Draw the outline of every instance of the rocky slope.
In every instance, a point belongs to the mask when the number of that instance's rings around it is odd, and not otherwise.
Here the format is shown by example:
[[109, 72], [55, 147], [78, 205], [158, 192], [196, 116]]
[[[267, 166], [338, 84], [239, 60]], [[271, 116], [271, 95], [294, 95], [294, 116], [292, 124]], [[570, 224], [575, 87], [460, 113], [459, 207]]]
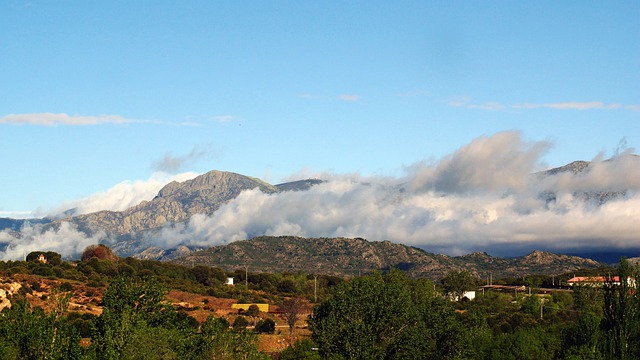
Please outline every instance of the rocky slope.
[[196, 214], [211, 214], [223, 204], [239, 195], [241, 191], [257, 188], [266, 193], [278, 192], [277, 188], [258, 179], [229, 172], [212, 171], [185, 182], [172, 182], [163, 187], [155, 198], [121, 212], [111, 211], [102, 211], [60, 220], [69, 221], [77, 225], [80, 230], [88, 232], [104, 231], [111, 235], [116, 237], [160, 227], [167, 223], [183, 222]]
[[432, 254], [420, 249], [387, 241], [372, 242], [359, 238], [306, 238], [286, 236], [275, 237], [264, 236], [245, 241], [241, 241], [196, 252], [173, 261], [185, 265], [207, 265], [232, 270], [247, 266], [256, 272], [297, 272], [349, 275], [392, 268], [399, 268], [406, 271], [411, 277], [424, 277], [438, 280], [453, 270], [468, 270], [480, 277], [485, 278], [491, 275], [495, 278], [506, 277], [517, 277], [527, 274], [560, 274], [582, 268], [593, 268], [605, 265], [595, 261], [578, 257], [554, 254], [547, 252], [535, 251], [526, 256], [517, 258], [506, 258], [492, 257], [485, 253], [474, 253], [458, 257]]

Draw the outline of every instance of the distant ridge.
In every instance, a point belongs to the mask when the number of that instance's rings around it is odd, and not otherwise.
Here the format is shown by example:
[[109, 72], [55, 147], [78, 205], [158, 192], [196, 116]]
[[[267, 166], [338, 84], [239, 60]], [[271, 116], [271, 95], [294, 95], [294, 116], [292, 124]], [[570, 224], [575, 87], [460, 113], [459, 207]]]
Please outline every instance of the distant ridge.
[[290, 236], [260, 236], [250, 240], [242, 241], [194, 252], [172, 261], [188, 266], [197, 265], [214, 266], [229, 270], [233, 270], [246, 265], [256, 272], [293, 272], [320, 273], [342, 275], [356, 275], [360, 272], [366, 272], [396, 268], [404, 270], [412, 277], [424, 277], [437, 280], [443, 277], [452, 270], [468, 270], [480, 277], [485, 278], [491, 275], [495, 278], [506, 277], [518, 277], [527, 274], [560, 274], [583, 268], [594, 268], [606, 265], [593, 260], [572, 256], [554, 254], [549, 252], [535, 251], [523, 257], [511, 258], [493, 257], [485, 253], [479, 252], [457, 257], [433, 254], [417, 248], [385, 241], [369, 241], [359, 238], [306, 238]]
[[0, 231], [7, 229], [13, 231], [18, 231], [25, 226], [35, 225], [40, 224], [45, 224], [51, 222], [51, 220], [46, 218], [24, 219], [0, 218]]

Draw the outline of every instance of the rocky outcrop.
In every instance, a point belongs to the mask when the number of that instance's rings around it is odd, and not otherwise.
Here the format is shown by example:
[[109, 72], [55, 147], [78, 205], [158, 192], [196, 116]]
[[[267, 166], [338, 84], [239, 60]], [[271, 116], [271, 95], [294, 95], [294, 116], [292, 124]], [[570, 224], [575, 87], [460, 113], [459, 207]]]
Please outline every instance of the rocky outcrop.
[[0, 285], [0, 311], [5, 308], [11, 308], [11, 302], [8, 298], [18, 293], [22, 285], [17, 282], [5, 282], [4, 278], [3, 281]]

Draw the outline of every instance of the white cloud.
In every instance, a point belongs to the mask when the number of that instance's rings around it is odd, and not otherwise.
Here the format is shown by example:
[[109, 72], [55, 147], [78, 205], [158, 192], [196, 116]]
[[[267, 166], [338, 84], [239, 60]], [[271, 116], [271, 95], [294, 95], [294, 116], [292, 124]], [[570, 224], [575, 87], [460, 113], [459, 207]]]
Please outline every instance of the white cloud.
[[[638, 156], [622, 156], [594, 165], [589, 172], [582, 174], [562, 173], [538, 182], [532, 173], [540, 168], [540, 156], [551, 146], [546, 142], [526, 142], [514, 131], [475, 140], [452, 154], [433, 164], [417, 164], [409, 168], [406, 177], [393, 179], [334, 176], [307, 191], [275, 194], [265, 194], [257, 190], [246, 191], [210, 216], [196, 215], [188, 223], [167, 227], [150, 239], [160, 246], [171, 248], [181, 244], [205, 247], [223, 244], [260, 235], [295, 235], [307, 237], [364, 237], [371, 240], [386, 240], [434, 249], [452, 254], [492, 248], [507, 252], [512, 248], [569, 249], [607, 247], [640, 247], [640, 165]], [[601, 205], [583, 196], [583, 191], [627, 189], [626, 193]], [[543, 191], [554, 192], [555, 199], [540, 196]]]
[[190, 152], [185, 155], [180, 155], [176, 156], [169, 153], [165, 154], [160, 160], [155, 161], [152, 165], [153, 169], [160, 172], [175, 173], [181, 170], [186, 166], [204, 158], [214, 156], [214, 152], [210, 146], [194, 146]]
[[[326, 181], [308, 190], [266, 194], [256, 189], [245, 191], [210, 215], [195, 215], [188, 222], [166, 226], [158, 232], [148, 234], [147, 243], [171, 249], [181, 244], [202, 247], [219, 245], [260, 235], [295, 235], [307, 237], [362, 237], [372, 240], [388, 240], [452, 254], [491, 249], [507, 254], [514, 249], [572, 250], [594, 248], [640, 248], [640, 158], [629, 149], [606, 162], [596, 157], [587, 172], [575, 174], [569, 171], [541, 178], [533, 174], [542, 168], [540, 158], [552, 146], [546, 141], [534, 142], [525, 141], [519, 132], [504, 132], [487, 137], [480, 137], [440, 160], [430, 163], [423, 162], [407, 167], [405, 176], [396, 178], [364, 177], [357, 174], [347, 175], [321, 174]], [[7, 259], [21, 254], [25, 246], [34, 249], [40, 246], [70, 255], [97, 237], [88, 238], [69, 226], [43, 233], [30, 228], [22, 234], [20, 241], [8, 232], [0, 233], [0, 242], [10, 243], [10, 247], [2, 256]], [[135, 203], [145, 196], [153, 197], [165, 179], [153, 186], [152, 181], [122, 183], [103, 194], [85, 199], [83, 206], [97, 208]], [[595, 192], [615, 192], [616, 197], [602, 203]]]
[[505, 110], [509, 106], [499, 103], [495, 102], [473, 103], [470, 98], [466, 97], [462, 97], [454, 99], [448, 102], [448, 105], [454, 107], [462, 107], [472, 109], [477, 109], [490, 111], [494, 111]]
[[640, 108], [636, 105], [624, 105], [613, 103], [608, 104], [600, 101], [586, 102], [577, 102], [573, 101], [569, 102], [545, 103], [529, 103], [507, 104], [496, 102], [489, 102], [477, 103], [468, 97], [460, 97], [447, 102], [448, 106], [491, 111], [522, 110], [537, 109], [547, 108], [545, 109], [568, 110], [609, 110], [624, 109], [637, 111]]
[[144, 121], [124, 118], [118, 115], [100, 115], [96, 116], [76, 115], [70, 115], [63, 113], [33, 113], [31, 114], [10, 114], [0, 118], [0, 123], [4, 123], [16, 125], [30, 125], [49, 126], [62, 125], [77, 126], [88, 125], [111, 124], [124, 124], [138, 122], [142, 122]]
[[339, 96], [340, 100], [354, 102], [358, 101], [360, 98], [360, 96], [359, 95], [351, 94], [342, 94]]
[[56, 228], [50, 227], [44, 231], [42, 226], [30, 226], [23, 228], [19, 234], [14, 233], [8, 230], [0, 231], [0, 244], [6, 245], [5, 251], [0, 252], [0, 259], [5, 260], [23, 260], [25, 255], [33, 251], [53, 251], [61, 254], [63, 258], [72, 257], [77, 258], [87, 246], [98, 243], [105, 239], [105, 234], [101, 232], [88, 236], [84, 233], [77, 230], [74, 226], [67, 222], [63, 222]]
[[562, 102], [560, 103], [552, 103], [536, 104], [528, 103], [512, 105], [511, 108], [522, 109], [526, 109], [547, 108], [565, 110], [580, 110], [603, 109], [618, 109], [622, 106], [618, 104], [606, 104], [602, 102]]
[[33, 215], [32, 211], [0, 211], [0, 217], [17, 218], [24, 218], [33, 217]]
[[213, 121], [221, 123], [228, 123], [238, 121], [240, 120], [240, 117], [233, 115], [217, 115], [217, 116], [212, 117]]
[[519, 190], [526, 186], [530, 178], [529, 174], [542, 166], [539, 162], [540, 157], [550, 149], [551, 144], [547, 142], [524, 142], [518, 132], [502, 132], [489, 137], [481, 137], [462, 147], [454, 153], [443, 158], [435, 164], [418, 163], [408, 168], [410, 175], [410, 184], [415, 189], [436, 191], [450, 193], [484, 192], [491, 191]]
[[328, 99], [333, 100], [337, 99], [343, 101], [352, 102], [356, 102], [360, 100], [360, 96], [356, 94], [341, 94], [336, 97], [337, 96], [330, 96], [316, 95], [308, 93], [298, 94], [298, 98], [305, 99], [309, 99], [324, 100]]

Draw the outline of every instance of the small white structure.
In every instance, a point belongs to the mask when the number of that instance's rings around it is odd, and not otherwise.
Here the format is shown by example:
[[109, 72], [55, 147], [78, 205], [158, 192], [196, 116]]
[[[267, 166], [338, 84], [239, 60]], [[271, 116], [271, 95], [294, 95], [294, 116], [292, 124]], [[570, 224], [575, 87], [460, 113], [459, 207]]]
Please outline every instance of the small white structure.
[[475, 299], [476, 295], [476, 291], [464, 291], [464, 292], [461, 298], [451, 293], [447, 295], [450, 301], [460, 301], [464, 299], [465, 297], [467, 300], [471, 300]]
[[228, 277], [227, 280], [226, 285], [234, 285], [234, 278], [232, 277]]
[[466, 298], [465, 297], [469, 300], [471, 300], [475, 299], [476, 295], [476, 292], [474, 291], [465, 291], [462, 297], [462, 298]]

